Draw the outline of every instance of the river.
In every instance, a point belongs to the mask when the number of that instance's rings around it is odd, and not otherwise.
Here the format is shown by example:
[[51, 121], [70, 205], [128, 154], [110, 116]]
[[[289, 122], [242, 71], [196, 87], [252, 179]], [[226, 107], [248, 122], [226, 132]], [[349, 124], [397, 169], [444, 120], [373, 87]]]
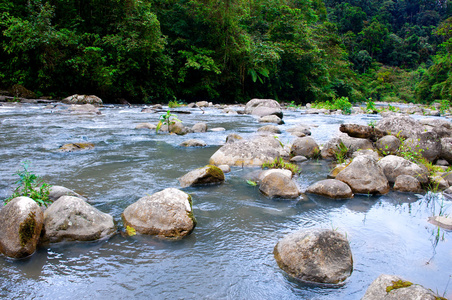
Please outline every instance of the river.
[[[163, 240], [148, 236], [127, 237], [119, 233], [106, 240], [92, 242], [58, 243], [42, 247], [30, 258], [16, 261], [0, 256], [0, 297], [14, 299], [246, 299], [360, 299], [372, 281], [382, 274], [395, 274], [452, 299], [452, 249], [451, 234], [428, 223], [427, 219], [442, 209], [451, 212], [451, 201], [434, 194], [405, 194], [393, 192], [383, 196], [359, 195], [344, 201], [336, 201], [312, 195], [295, 200], [273, 200], [261, 195], [257, 187], [246, 184], [245, 175], [257, 168], [233, 167], [222, 185], [185, 188], [193, 197], [193, 208], [198, 224], [191, 235], [181, 240]], [[195, 109], [177, 108], [191, 113], [177, 115], [187, 127], [205, 121], [210, 128], [223, 127], [225, 131], [190, 134], [183, 136], [160, 134], [144, 129], [134, 129], [141, 122], [156, 123], [160, 113], [142, 113], [142, 106], [131, 107], [108, 105], [100, 108], [101, 115], [80, 115], [66, 113], [67, 106], [61, 104], [54, 108], [45, 108], [45, 104], [5, 104], [0, 107], [0, 200], [8, 197], [12, 192], [22, 162], [29, 161], [31, 171], [51, 184], [65, 186], [87, 197], [90, 204], [114, 217], [119, 232], [123, 231], [121, 213], [129, 205], [146, 195], [171, 187], [180, 187], [177, 178], [196, 168], [206, 165], [210, 157], [225, 141], [226, 136], [233, 132], [248, 138], [262, 125], [253, 116], [225, 114], [220, 108]], [[350, 242], [354, 263], [353, 273], [343, 286], [333, 287], [304, 284], [290, 278], [278, 267], [273, 256], [273, 248], [284, 235], [302, 228], [314, 227], [334, 229], [345, 234]], [[285, 124], [279, 126], [283, 131], [299, 123], [314, 125], [311, 136], [321, 145], [337, 134], [340, 123], [367, 124], [380, 118], [376, 115], [308, 115], [299, 110], [284, 111]], [[312, 160], [301, 164], [302, 172], [296, 180], [303, 190], [311, 184], [326, 177], [332, 166], [326, 161]], [[66, 153], [56, 151], [62, 144], [88, 141], [95, 145], [94, 150]], [[181, 142], [193, 138], [203, 139], [209, 146], [202, 148], [186, 148], [178, 146]], [[284, 133], [278, 137], [283, 144], [292, 143], [294, 136]]]

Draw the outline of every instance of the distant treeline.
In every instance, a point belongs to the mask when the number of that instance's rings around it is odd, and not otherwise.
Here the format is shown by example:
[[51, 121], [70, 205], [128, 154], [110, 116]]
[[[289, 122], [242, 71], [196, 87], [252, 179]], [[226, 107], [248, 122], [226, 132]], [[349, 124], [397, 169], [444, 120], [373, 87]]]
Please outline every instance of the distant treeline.
[[138, 103], [161, 103], [175, 100], [188, 102], [206, 100], [223, 103], [244, 102], [252, 98], [271, 98], [288, 102], [301, 103], [330, 100], [339, 97], [347, 97], [352, 101], [363, 101], [367, 99], [429, 103], [436, 100], [452, 100], [452, 0], [367, 0], [169, 0], [0, 0], [0, 44], [0, 89], [7, 89], [18, 83], [37, 94], [61, 97], [73, 94], [96, 94], [108, 103], [122, 99]]

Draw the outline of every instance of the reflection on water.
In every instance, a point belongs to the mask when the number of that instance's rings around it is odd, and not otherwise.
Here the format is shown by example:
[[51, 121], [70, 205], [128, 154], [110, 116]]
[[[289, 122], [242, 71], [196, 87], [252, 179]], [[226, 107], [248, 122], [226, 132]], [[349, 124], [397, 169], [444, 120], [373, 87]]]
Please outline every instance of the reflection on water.
[[[371, 282], [382, 273], [395, 274], [443, 294], [449, 282], [452, 268], [451, 232], [438, 229], [427, 222], [428, 217], [443, 210], [450, 213], [451, 200], [415, 194], [393, 193], [379, 197], [360, 195], [346, 201], [336, 201], [313, 195], [290, 201], [268, 199], [259, 193], [258, 188], [247, 185], [245, 177], [253, 168], [234, 168], [227, 176], [223, 185], [184, 189], [194, 197], [194, 211], [198, 224], [191, 236], [179, 241], [168, 241], [145, 236], [125, 237], [119, 233], [107, 240], [88, 243], [60, 243], [41, 248], [30, 259], [15, 261], [0, 256], [0, 298], [50, 298], [73, 299], [87, 296], [100, 298], [207, 299], [360, 299]], [[147, 194], [151, 194], [168, 187], [180, 187], [177, 178], [191, 170], [207, 164], [210, 156], [223, 144], [227, 135], [233, 133], [251, 137], [260, 125], [253, 116], [225, 115], [219, 109], [192, 110], [192, 114], [179, 116], [187, 127], [201, 121], [212, 127], [225, 127], [227, 131], [191, 134], [187, 136], [157, 135], [152, 131], [134, 129], [136, 124], [144, 122], [157, 123], [158, 114], [141, 113], [141, 107], [130, 108], [104, 107], [100, 117], [64, 114], [65, 105], [50, 111], [38, 105], [23, 105], [15, 108], [0, 107], [0, 177], [0, 198], [9, 197], [16, 179], [13, 174], [24, 160], [32, 161], [31, 171], [41, 175], [50, 183], [66, 186], [87, 197], [92, 205], [113, 216], [122, 231], [121, 214], [124, 208]], [[322, 287], [303, 284], [288, 277], [278, 267], [273, 257], [273, 249], [279, 239], [292, 231], [312, 227], [332, 228], [344, 233], [350, 241], [354, 262], [353, 274], [342, 287]], [[337, 133], [341, 122], [364, 124], [376, 116], [339, 116], [303, 115], [298, 112], [285, 112], [283, 130], [300, 123], [318, 125], [312, 128], [312, 136], [320, 143], [324, 143]], [[303, 173], [296, 179], [303, 191], [316, 180], [325, 179], [331, 167], [327, 162], [314, 160], [300, 164]], [[78, 153], [61, 153], [54, 151], [63, 143], [86, 141], [96, 144], [96, 149]], [[190, 138], [206, 140], [207, 147], [194, 149], [179, 147], [180, 142]], [[285, 143], [291, 142], [293, 137], [284, 132], [279, 139]], [[446, 296], [452, 297], [448, 290]]]

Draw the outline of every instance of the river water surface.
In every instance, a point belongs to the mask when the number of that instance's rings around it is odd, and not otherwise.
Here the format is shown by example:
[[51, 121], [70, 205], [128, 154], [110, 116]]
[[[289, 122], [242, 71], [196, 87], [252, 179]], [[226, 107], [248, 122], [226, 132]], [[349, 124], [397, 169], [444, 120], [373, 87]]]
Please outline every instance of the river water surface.
[[[113, 299], [360, 299], [371, 282], [381, 274], [395, 274], [452, 299], [452, 252], [451, 232], [440, 230], [427, 222], [428, 217], [443, 211], [452, 212], [451, 201], [438, 195], [390, 193], [381, 197], [362, 195], [343, 201], [335, 201], [309, 194], [297, 200], [273, 200], [260, 195], [258, 188], [246, 184], [246, 174], [257, 169], [233, 167], [223, 185], [182, 189], [193, 196], [193, 208], [198, 224], [191, 235], [179, 241], [163, 240], [147, 236], [127, 237], [119, 233], [106, 240], [94, 242], [60, 243], [41, 248], [30, 258], [16, 261], [0, 256], [0, 297], [12, 299], [78, 299], [82, 298]], [[17, 178], [14, 174], [25, 160], [30, 162], [30, 170], [51, 184], [65, 186], [87, 197], [90, 204], [114, 217], [120, 233], [123, 229], [120, 214], [128, 206], [142, 197], [170, 187], [180, 187], [177, 178], [196, 168], [206, 165], [211, 155], [223, 144], [228, 133], [237, 133], [245, 137], [252, 136], [261, 125], [253, 116], [224, 114], [220, 109], [209, 108], [204, 110], [180, 108], [192, 114], [178, 114], [184, 125], [191, 126], [198, 122], [206, 122], [210, 128], [225, 127], [225, 131], [175, 136], [134, 128], [140, 122], [156, 123], [161, 113], [141, 113], [141, 107], [104, 106], [100, 115], [74, 115], [66, 112], [67, 106], [63, 105], [50, 109], [43, 104], [4, 104], [0, 109], [0, 200], [10, 196]], [[273, 248], [283, 236], [299, 229], [315, 227], [334, 229], [346, 234], [353, 253], [354, 271], [342, 287], [319, 287], [298, 282], [288, 277], [277, 265], [273, 256]], [[315, 125], [312, 129], [312, 136], [320, 145], [337, 134], [340, 123], [366, 124], [379, 118], [375, 115], [337, 116], [304, 114], [301, 110], [285, 111], [282, 131], [299, 123]], [[331, 167], [329, 162], [312, 160], [301, 164], [302, 173], [296, 180], [303, 190], [311, 184], [326, 177]], [[74, 142], [90, 142], [95, 144], [95, 149], [82, 152], [64, 153], [56, 151], [61, 145]], [[202, 139], [209, 145], [203, 148], [183, 148], [178, 145], [191, 137]], [[282, 143], [288, 144], [295, 138], [284, 132], [279, 138]]]

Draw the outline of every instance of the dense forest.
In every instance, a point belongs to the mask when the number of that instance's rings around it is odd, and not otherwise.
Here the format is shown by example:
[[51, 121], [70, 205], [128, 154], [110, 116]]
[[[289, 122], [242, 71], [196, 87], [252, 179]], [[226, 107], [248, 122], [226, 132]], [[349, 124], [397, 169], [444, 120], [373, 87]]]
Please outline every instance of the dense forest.
[[116, 102], [122, 99], [137, 103], [163, 103], [174, 100], [187, 102], [205, 100], [221, 103], [245, 102], [252, 98], [270, 98], [298, 104], [347, 97], [355, 103], [371, 98], [375, 100], [429, 103], [438, 100], [452, 100], [452, 0], [156, 0], [0, 0], [0, 89], [7, 90], [16, 85], [22, 85], [39, 96], [63, 97], [72, 94], [96, 94], [108, 102]]

